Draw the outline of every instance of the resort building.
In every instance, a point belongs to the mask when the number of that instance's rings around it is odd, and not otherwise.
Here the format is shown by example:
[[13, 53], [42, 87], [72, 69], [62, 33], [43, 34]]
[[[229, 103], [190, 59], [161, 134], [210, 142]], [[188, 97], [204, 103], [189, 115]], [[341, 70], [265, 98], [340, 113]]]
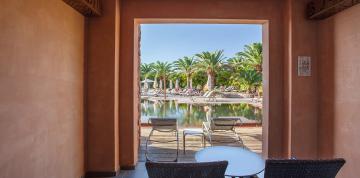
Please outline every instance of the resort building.
[[[262, 26], [262, 45], [263, 55], [261, 112], [261, 123], [245, 129], [237, 126], [234, 130], [243, 138], [241, 145], [265, 159], [324, 159], [343, 158], [347, 161], [336, 177], [345, 178], [358, 178], [360, 174], [359, 166], [360, 162], [360, 93], [360, 24], [360, 0], [355, 0], [1, 0], [0, 9], [0, 178], [49, 178], [114, 177], [147, 177], [143, 157], [144, 137], [150, 133], [150, 127], [141, 124], [142, 106], [140, 66], [141, 24], [256, 24]], [[188, 144], [202, 144], [200, 138], [195, 141], [186, 136]], [[190, 112], [200, 110], [192, 105], [188, 105]], [[181, 144], [185, 139], [184, 133], [179, 131]], [[178, 107], [169, 100], [168, 107]], [[211, 140], [205, 141], [209, 148]], [[213, 109], [206, 107], [206, 111]]]

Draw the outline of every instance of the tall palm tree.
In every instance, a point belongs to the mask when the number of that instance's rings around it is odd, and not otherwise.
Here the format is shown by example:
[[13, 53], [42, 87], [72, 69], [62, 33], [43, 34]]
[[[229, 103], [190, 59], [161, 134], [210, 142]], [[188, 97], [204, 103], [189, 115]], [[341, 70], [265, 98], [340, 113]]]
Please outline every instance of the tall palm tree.
[[262, 44], [260, 43], [252, 43], [254, 44], [246, 45], [244, 51], [237, 53], [236, 56], [246, 65], [250, 66], [256, 70], [257, 72], [261, 73], [263, 69], [262, 68], [263, 57], [262, 54]]
[[166, 99], [166, 80], [169, 76], [171, 72], [172, 68], [172, 65], [171, 64], [167, 62], [163, 62], [157, 61], [154, 65], [154, 69], [159, 77], [163, 82], [164, 86], [164, 99]]
[[205, 71], [206, 71], [208, 77], [207, 84], [206, 86], [208, 90], [212, 90], [214, 88], [215, 82], [215, 78], [217, 71], [219, 71], [225, 59], [223, 52], [223, 50], [218, 50], [214, 52], [203, 52], [199, 54], [196, 54], [197, 60], [197, 66], [201, 69]]
[[154, 70], [153, 65], [153, 63], [148, 64], [144, 63], [143, 62], [140, 66], [141, 76], [144, 77], [145, 81], [149, 76]]
[[187, 88], [191, 88], [192, 84], [192, 75], [195, 71], [195, 66], [196, 62], [193, 57], [184, 57], [174, 62], [176, 69], [186, 74], [186, 79], [187, 81], [186, 86]]

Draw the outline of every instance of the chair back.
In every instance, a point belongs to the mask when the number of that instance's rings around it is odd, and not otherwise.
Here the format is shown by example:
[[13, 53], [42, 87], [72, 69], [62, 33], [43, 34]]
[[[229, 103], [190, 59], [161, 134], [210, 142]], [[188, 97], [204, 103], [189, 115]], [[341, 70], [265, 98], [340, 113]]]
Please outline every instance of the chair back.
[[345, 159], [334, 159], [330, 160], [267, 160], [265, 168], [265, 178], [335, 178], [338, 172], [345, 163]]
[[207, 97], [208, 93], [210, 93], [210, 91], [207, 91], [201, 96], [206, 97]]
[[212, 118], [210, 122], [210, 129], [215, 131], [216, 130], [233, 130], [235, 127], [239, 118], [223, 117], [219, 117], [215, 118]]
[[149, 122], [150, 122], [153, 129], [159, 131], [174, 131], [178, 129], [177, 119], [175, 118], [149, 118]]
[[217, 162], [212, 162], [190, 163], [163, 163], [147, 162], [145, 163], [147, 171], [149, 178], [224, 178], [224, 176], [228, 163], [227, 161], [221, 161]]

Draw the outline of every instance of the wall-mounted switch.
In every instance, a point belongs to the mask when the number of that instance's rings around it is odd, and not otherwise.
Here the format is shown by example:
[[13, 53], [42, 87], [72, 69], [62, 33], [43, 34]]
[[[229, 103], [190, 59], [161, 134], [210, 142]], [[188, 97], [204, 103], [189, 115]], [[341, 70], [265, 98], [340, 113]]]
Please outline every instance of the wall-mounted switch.
[[309, 56], [298, 56], [298, 76], [311, 76], [311, 57]]

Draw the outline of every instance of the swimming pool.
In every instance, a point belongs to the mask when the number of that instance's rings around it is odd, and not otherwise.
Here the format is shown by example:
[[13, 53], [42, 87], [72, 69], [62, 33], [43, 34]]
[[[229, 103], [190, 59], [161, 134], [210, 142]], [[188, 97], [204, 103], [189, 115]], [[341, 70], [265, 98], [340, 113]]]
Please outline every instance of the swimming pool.
[[206, 117], [232, 116], [242, 117], [246, 118], [244, 122], [257, 123], [262, 123], [262, 109], [251, 105], [246, 103], [226, 104], [195, 104], [179, 103], [175, 100], [158, 100], [154, 101], [143, 99], [141, 102], [141, 123], [148, 123], [148, 119], [151, 117], [172, 117], [177, 118], [180, 127], [201, 127], [203, 121], [206, 121]]

